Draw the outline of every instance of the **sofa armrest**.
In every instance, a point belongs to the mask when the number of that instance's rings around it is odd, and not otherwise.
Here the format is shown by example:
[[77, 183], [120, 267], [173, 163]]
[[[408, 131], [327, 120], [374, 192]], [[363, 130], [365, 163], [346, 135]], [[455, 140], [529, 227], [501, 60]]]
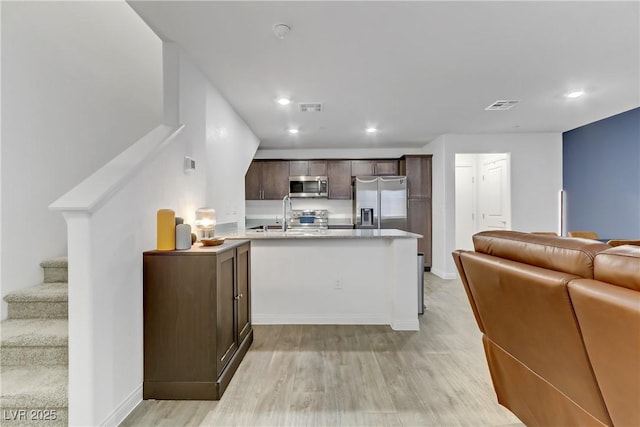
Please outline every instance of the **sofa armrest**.
[[596, 280], [580, 279], [568, 283], [569, 291], [588, 356], [611, 418], [615, 426], [640, 426], [640, 407], [637, 400], [640, 395], [640, 292]]
[[470, 304], [475, 318], [478, 326], [481, 332], [485, 334], [485, 329], [481, 319], [479, 315], [477, 307], [472, 293], [470, 289], [469, 284], [461, 260], [461, 255], [464, 251], [459, 250], [455, 250], [452, 254], [455, 263], [468, 298]]

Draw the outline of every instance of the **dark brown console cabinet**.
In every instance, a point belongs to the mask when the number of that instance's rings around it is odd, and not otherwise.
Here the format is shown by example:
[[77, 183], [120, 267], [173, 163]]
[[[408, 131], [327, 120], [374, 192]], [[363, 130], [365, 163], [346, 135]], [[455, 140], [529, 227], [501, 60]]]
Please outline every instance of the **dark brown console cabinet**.
[[250, 242], [245, 240], [229, 241], [217, 247], [203, 247], [197, 242], [192, 249], [183, 251], [147, 251], [143, 255], [144, 347], [144, 372], [143, 399], [164, 399], [217, 400], [221, 397], [253, 340], [253, 331], [251, 326], [250, 257]]

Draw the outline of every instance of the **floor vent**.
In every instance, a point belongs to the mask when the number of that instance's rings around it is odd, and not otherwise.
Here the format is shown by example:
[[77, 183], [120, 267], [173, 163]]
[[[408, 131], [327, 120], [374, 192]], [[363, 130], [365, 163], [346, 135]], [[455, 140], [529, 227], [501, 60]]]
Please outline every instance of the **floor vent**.
[[323, 107], [322, 103], [299, 103], [299, 111], [302, 112], [322, 112], [323, 108]]
[[520, 102], [516, 100], [498, 100], [493, 103], [484, 109], [487, 110], [506, 110], [510, 109]]

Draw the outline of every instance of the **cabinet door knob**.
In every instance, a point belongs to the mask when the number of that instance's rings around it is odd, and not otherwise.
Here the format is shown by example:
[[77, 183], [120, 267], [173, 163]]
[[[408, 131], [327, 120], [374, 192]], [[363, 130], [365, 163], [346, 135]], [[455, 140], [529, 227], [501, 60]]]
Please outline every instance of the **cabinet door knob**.
[[242, 292], [241, 294], [238, 295], [233, 298], [236, 300], [238, 300], [242, 298], [243, 296]]

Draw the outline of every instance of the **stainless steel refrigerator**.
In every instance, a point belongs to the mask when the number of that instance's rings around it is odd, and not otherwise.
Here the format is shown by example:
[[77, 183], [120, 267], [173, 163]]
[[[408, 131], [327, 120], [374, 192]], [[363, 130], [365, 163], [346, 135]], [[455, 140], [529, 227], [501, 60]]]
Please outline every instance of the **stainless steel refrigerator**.
[[383, 229], [394, 229], [407, 230], [407, 180], [405, 176], [387, 176], [383, 177], [367, 176], [354, 177], [353, 186], [353, 207], [354, 223], [356, 228]]

